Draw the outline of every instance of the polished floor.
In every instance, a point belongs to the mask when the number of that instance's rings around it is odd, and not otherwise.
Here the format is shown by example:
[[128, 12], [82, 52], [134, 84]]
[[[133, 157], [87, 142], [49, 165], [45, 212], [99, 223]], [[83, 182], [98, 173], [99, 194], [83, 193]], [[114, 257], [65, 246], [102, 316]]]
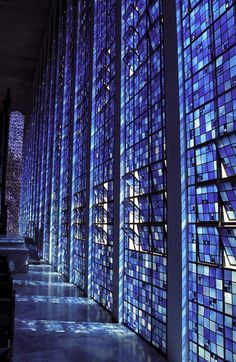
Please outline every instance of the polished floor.
[[15, 332], [14, 349], [14, 357], [13, 362], [107, 362], [161, 362], [165, 361], [156, 351], [143, 340], [123, 325], [113, 323], [110, 314], [94, 301], [83, 297], [82, 292], [75, 286], [65, 281], [64, 277], [47, 264], [30, 264], [28, 274], [19, 274], [14, 276], [14, 285], [16, 296]]

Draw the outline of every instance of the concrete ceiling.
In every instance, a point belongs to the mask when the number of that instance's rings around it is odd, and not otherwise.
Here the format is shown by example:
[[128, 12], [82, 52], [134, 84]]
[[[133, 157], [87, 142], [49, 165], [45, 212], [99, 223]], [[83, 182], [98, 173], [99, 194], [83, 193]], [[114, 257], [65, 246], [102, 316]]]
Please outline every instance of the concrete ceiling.
[[11, 88], [12, 110], [18, 110], [23, 112], [26, 110], [27, 104], [30, 94], [31, 87], [36, 66], [39, 55], [44, 32], [47, 24], [49, 14], [50, 6], [52, 0], [0, 0], [0, 103], [5, 97], [7, 88]]

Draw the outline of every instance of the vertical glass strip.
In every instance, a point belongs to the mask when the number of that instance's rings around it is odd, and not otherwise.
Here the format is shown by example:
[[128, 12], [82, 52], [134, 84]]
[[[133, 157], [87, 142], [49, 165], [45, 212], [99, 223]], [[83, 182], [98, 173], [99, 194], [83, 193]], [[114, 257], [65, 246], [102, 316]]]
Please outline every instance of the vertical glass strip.
[[50, 179], [49, 175], [50, 169], [49, 167], [50, 151], [52, 132], [52, 128], [49, 117], [50, 113], [50, 91], [51, 59], [48, 52], [47, 57], [45, 73], [45, 106], [43, 115], [44, 119], [44, 138], [43, 143], [44, 147], [43, 168], [44, 168], [42, 181], [43, 183], [43, 187], [41, 191], [43, 200], [42, 210], [43, 208], [42, 217], [42, 240], [43, 244], [42, 248], [43, 254], [43, 258], [48, 261], [49, 259], [49, 246], [48, 231], [47, 216], [49, 212], [49, 208], [48, 205], [50, 201], [48, 195], [50, 192]]
[[59, 203], [60, 181], [60, 166], [61, 148], [62, 126], [63, 98], [65, 55], [65, 34], [66, 30], [65, 7], [65, 2], [63, 2], [59, 17], [58, 38], [57, 54], [56, 77], [55, 103], [54, 124], [53, 156], [52, 163], [52, 178], [51, 201], [51, 209], [50, 232], [51, 261], [53, 266], [58, 267], [58, 240], [59, 218]]
[[124, 322], [133, 330], [155, 346], [162, 352], [166, 353], [167, 264], [166, 225], [166, 148], [165, 125], [164, 78], [163, 49], [163, 30], [162, 1], [123, 1], [122, 12], [122, 59], [123, 63], [122, 92], [122, 113], [124, 138], [122, 145], [124, 152], [124, 173], [123, 177], [124, 191]]
[[50, 67], [50, 62], [47, 56], [48, 54], [47, 49], [48, 45], [45, 50], [46, 53], [43, 68], [42, 84], [41, 105], [41, 109], [39, 121], [42, 123], [41, 140], [42, 147], [41, 150], [41, 175], [40, 184], [39, 207], [39, 217], [38, 228], [39, 252], [40, 256], [44, 257], [44, 256], [48, 257], [48, 245], [44, 244], [44, 231], [45, 209], [45, 205], [46, 183], [47, 161], [48, 132], [48, 121], [49, 99], [50, 101], [49, 95], [50, 85], [49, 81]]
[[41, 72], [39, 80], [38, 91], [38, 102], [35, 115], [38, 132], [38, 150], [36, 162], [36, 186], [35, 205], [34, 204], [33, 206], [31, 202], [31, 207], [33, 219], [33, 226], [35, 229], [35, 236], [36, 244], [39, 251], [41, 247], [40, 238], [39, 224], [40, 204], [40, 191], [42, 172], [42, 164], [41, 160], [42, 150], [42, 138], [43, 126], [43, 122], [41, 122], [42, 112], [43, 87], [42, 85], [43, 81], [42, 79], [43, 75], [43, 69], [41, 69]]
[[182, 47], [182, 65], [179, 70], [183, 75], [183, 81], [181, 91], [182, 96], [181, 101], [185, 101], [183, 117], [186, 126], [187, 170], [188, 224], [188, 232], [189, 298], [188, 302], [189, 314], [189, 361], [234, 361], [236, 354], [235, 334], [236, 330], [235, 310], [236, 294], [236, 252], [236, 194], [235, 190], [236, 152], [235, 118], [236, 100], [236, 14], [235, 5], [232, 0], [227, 1], [215, 0], [210, 1], [202, 0], [197, 0], [179, 2], [177, 15], [179, 24], [182, 29], [182, 35], [179, 39], [179, 47]]
[[19, 112], [11, 112], [10, 115], [9, 131], [8, 150], [7, 168], [6, 185], [6, 192], [7, 214], [7, 233], [18, 233], [19, 223], [19, 215], [20, 207], [19, 203], [20, 197], [20, 185], [22, 165], [22, 152], [23, 140], [24, 118], [23, 114]]
[[91, 293], [92, 297], [111, 311], [113, 304], [112, 289], [113, 267], [113, 203], [114, 197], [113, 193], [114, 179], [114, 104], [115, 88], [114, 84], [115, 68], [115, 0], [107, 1], [95, 0], [94, 21], [95, 25], [94, 32], [94, 75], [93, 84], [94, 104], [92, 118], [92, 133], [93, 137], [92, 150], [92, 176], [93, 180], [92, 189], [92, 232], [91, 279]]
[[[34, 104], [27, 123], [25, 123], [24, 135], [23, 148], [23, 165], [21, 181], [20, 212], [20, 226], [19, 230], [21, 236], [35, 237], [34, 232], [35, 229], [33, 221], [35, 216], [31, 211], [34, 196], [36, 187], [36, 181], [32, 184], [30, 175], [35, 175], [35, 170], [34, 165], [35, 155], [37, 151], [37, 147], [33, 147], [35, 139], [34, 136], [38, 135], [37, 132], [37, 127], [35, 117], [35, 105]], [[37, 102], [37, 95], [36, 97], [35, 104]], [[32, 181], [35, 181], [34, 177]]]
[[75, 57], [76, 31], [76, 0], [70, 0], [67, 2], [66, 23], [66, 39], [65, 56], [64, 79], [63, 113], [62, 118], [61, 149], [60, 176], [60, 190], [59, 213], [59, 226], [58, 263], [58, 270], [68, 277], [69, 275], [69, 256], [70, 234], [70, 215], [71, 193], [71, 144], [73, 124], [74, 91], [74, 79]]
[[43, 236], [44, 244], [44, 260], [51, 261], [50, 235], [51, 204], [52, 173], [52, 162], [53, 152], [54, 130], [54, 121], [55, 99], [55, 92], [56, 70], [56, 62], [57, 46], [57, 42], [55, 36], [55, 29], [58, 30], [53, 22], [52, 24], [50, 39], [50, 47], [48, 55], [50, 59], [50, 68], [48, 71], [48, 76], [49, 86], [48, 93], [49, 101], [47, 115], [48, 122], [48, 126], [47, 133], [48, 131], [47, 148], [46, 171], [45, 199], [44, 227], [44, 238]]
[[72, 200], [71, 223], [71, 236], [70, 259], [70, 280], [84, 290], [85, 286], [85, 247], [86, 221], [86, 215], [87, 195], [86, 191], [87, 179], [87, 160], [88, 156], [87, 152], [88, 148], [87, 144], [90, 137], [88, 133], [90, 128], [89, 123], [91, 119], [90, 115], [89, 98], [91, 84], [90, 80], [91, 58], [91, 1], [87, 0], [82, 0], [78, 7], [78, 23], [77, 36], [75, 80], [74, 126], [73, 133], [73, 149], [72, 182]]

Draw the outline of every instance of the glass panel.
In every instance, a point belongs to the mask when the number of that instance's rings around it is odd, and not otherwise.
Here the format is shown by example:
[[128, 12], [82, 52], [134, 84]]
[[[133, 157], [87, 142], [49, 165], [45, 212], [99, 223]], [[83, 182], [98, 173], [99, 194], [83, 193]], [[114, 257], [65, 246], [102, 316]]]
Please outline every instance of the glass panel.
[[[59, 19], [58, 33], [57, 50], [55, 90], [55, 100], [54, 123], [53, 155], [52, 162], [52, 178], [51, 201], [51, 208], [50, 231], [50, 247], [51, 261], [53, 266], [58, 267], [58, 254], [59, 220], [59, 204], [60, 182], [60, 166], [61, 148], [62, 126], [63, 98], [64, 77], [65, 55], [65, 42], [66, 22], [65, 15], [61, 15]], [[65, 4], [63, 4], [62, 13], [65, 11]]]
[[235, 309], [236, 252], [235, 231], [236, 207], [235, 174], [236, 168], [235, 104], [236, 80], [236, 39], [235, 35], [236, 21], [235, 6], [232, 1], [215, 0], [211, 1], [203, 0], [191, 1], [178, 2], [178, 20], [183, 36], [183, 43], [179, 33], [179, 50], [183, 55], [183, 68], [180, 61], [180, 71], [183, 75], [183, 91], [180, 101], [184, 110], [183, 118], [186, 128], [187, 167], [188, 219], [189, 290], [189, 361], [234, 361], [236, 353], [236, 345], [233, 341], [233, 333], [235, 333]]
[[125, 199], [123, 204], [124, 210], [124, 322], [132, 329], [165, 353], [166, 349], [167, 286], [166, 206], [166, 151], [164, 97], [164, 84], [162, 6], [162, 1], [130, 1], [122, 1], [122, 70], [122, 118], [124, 122], [124, 138], [121, 145], [124, 149], [125, 169], [123, 177]]
[[76, 68], [75, 94], [74, 117], [73, 142], [73, 159], [72, 182], [72, 202], [71, 239], [70, 262], [70, 280], [84, 290], [85, 285], [85, 252], [86, 242], [85, 238], [86, 218], [87, 212], [86, 208], [87, 202], [86, 196], [87, 174], [87, 156], [88, 144], [90, 136], [88, 133], [90, 120], [91, 120], [88, 100], [91, 86], [90, 79], [91, 55], [90, 57], [91, 47], [91, 1], [87, 0], [81, 0], [78, 21], [78, 28], [77, 32], [79, 36], [77, 40], [76, 57]]
[[76, 37], [76, 0], [70, 0], [67, 2], [66, 21], [66, 41], [65, 54], [64, 77], [63, 111], [62, 118], [61, 149], [60, 176], [60, 190], [59, 213], [59, 229], [58, 252], [58, 270], [66, 276], [69, 277], [69, 261], [70, 226], [71, 182], [71, 151], [72, 131], [74, 112], [73, 113], [74, 101], [74, 93], [75, 81], [74, 77], [75, 73], [75, 59]]
[[19, 112], [11, 112], [10, 117], [9, 131], [8, 148], [7, 168], [6, 185], [6, 193], [7, 215], [7, 233], [19, 233], [19, 226], [20, 204], [21, 175], [22, 169], [22, 160], [23, 142], [24, 120], [24, 115]]
[[95, 25], [94, 32], [94, 71], [93, 80], [94, 86], [93, 90], [94, 104], [92, 118], [93, 149], [92, 152], [93, 166], [92, 171], [93, 175], [92, 196], [92, 242], [91, 271], [92, 297], [111, 311], [113, 304], [112, 286], [113, 270], [113, 203], [114, 199], [113, 195], [114, 171], [114, 122], [115, 88], [114, 80], [115, 74], [115, 0], [108, 1], [95, 1], [94, 21]]

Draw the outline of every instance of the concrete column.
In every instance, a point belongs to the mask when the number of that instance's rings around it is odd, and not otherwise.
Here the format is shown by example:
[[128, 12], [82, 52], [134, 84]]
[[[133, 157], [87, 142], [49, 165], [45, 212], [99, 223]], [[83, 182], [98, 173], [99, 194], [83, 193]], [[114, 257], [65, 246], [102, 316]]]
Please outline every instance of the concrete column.
[[168, 256], [167, 260], [168, 276], [167, 331], [167, 356], [169, 361], [174, 362], [182, 362], [187, 361], [183, 351], [183, 346], [187, 344], [186, 334], [185, 336], [186, 329], [184, 313], [185, 294], [184, 265], [185, 261], [183, 257], [183, 252], [184, 248], [182, 235], [182, 215], [181, 174], [180, 126], [179, 105], [178, 63], [177, 40], [176, 7], [176, 0], [171, 0], [167, 1], [163, 0], [164, 48], [165, 86], [166, 115], [167, 153], [167, 210], [168, 240]]

